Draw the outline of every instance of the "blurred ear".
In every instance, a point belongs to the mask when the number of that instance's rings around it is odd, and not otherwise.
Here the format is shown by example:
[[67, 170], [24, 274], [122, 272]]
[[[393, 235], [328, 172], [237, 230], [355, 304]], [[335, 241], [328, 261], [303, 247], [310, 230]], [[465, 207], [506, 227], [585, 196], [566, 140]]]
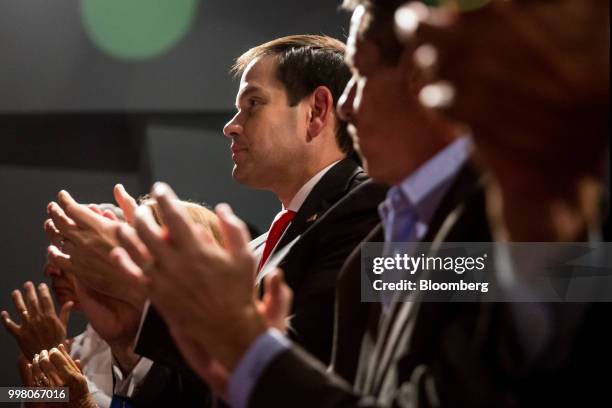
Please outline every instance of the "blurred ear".
[[333, 119], [335, 110], [333, 103], [333, 97], [329, 88], [322, 86], [318, 86], [309, 97], [310, 116], [308, 121], [307, 140], [309, 142], [320, 135], [323, 130], [331, 123], [333, 123]]
[[402, 86], [404, 87], [406, 92], [414, 95], [418, 94], [423, 87], [433, 78], [429, 78], [433, 73], [433, 68], [424, 69], [415, 63], [415, 47], [406, 46], [403, 50], [398, 63], [398, 68], [402, 70], [403, 78]]

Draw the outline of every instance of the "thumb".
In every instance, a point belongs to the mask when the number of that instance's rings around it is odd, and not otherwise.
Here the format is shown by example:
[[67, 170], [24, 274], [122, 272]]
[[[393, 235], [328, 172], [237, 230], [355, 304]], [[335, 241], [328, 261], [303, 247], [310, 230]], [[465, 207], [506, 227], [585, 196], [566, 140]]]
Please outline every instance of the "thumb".
[[230, 254], [235, 255], [244, 253], [248, 251], [248, 243], [250, 240], [250, 236], [246, 224], [234, 214], [230, 206], [224, 203], [220, 203], [215, 208], [217, 216], [219, 217], [219, 226], [221, 230], [224, 242], [227, 249]]
[[281, 269], [277, 269], [275, 274], [266, 278], [264, 282], [265, 288], [264, 302], [266, 306], [266, 318], [271, 325], [283, 331], [286, 329], [286, 318], [289, 314], [291, 306], [293, 295], [292, 291], [284, 280], [284, 274]]
[[34, 386], [34, 383], [32, 379], [32, 372], [31, 365], [25, 356], [21, 353], [18, 359], [19, 372], [22, 383], [23, 386], [28, 387]]
[[70, 270], [72, 265], [70, 255], [65, 254], [58, 248], [54, 245], [50, 245], [47, 249], [48, 260], [51, 264], [55, 266], [61, 270]]
[[122, 184], [116, 184], [113, 191], [116, 202], [124, 213], [125, 221], [132, 225], [134, 218], [134, 214], [136, 209], [138, 205], [135, 199], [127, 192]]
[[59, 318], [64, 327], [67, 329], [68, 325], [69, 318], [71, 311], [74, 306], [74, 302], [72, 301], [67, 301], [67, 302], [63, 304], [60, 311]]

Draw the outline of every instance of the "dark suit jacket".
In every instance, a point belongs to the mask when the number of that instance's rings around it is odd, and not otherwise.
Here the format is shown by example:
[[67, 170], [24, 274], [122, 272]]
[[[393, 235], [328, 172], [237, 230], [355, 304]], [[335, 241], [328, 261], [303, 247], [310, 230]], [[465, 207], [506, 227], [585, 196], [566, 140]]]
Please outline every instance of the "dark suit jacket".
[[[338, 272], [349, 253], [378, 221], [377, 205], [385, 198], [387, 187], [371, 182], [363, 170], [352, 159], [344, 159], [331, 168], [315, 186], [306, 199], [276, 248], [280, 249], [299, 235], [299, 239], [279, 264], [284, 271], [286, 280], [294, 293], [290, 337], [324, 362], [329, 362], [331, 352], [335, 291]], [[154, 308], [149, 308], [140, 331], [135, 351], [153, 360], [186, 373], [190, 371], [170, 336], [166, 325]]]
[[[322, 179], [315, 187], [298, 212], [293, 222], [279, 244], [279, 248], [292, 240], [301, 232], [301, 237], [278, 265], [284, 270], [286, 280], [294, 293], [291, 324], [289, 337], [327, 365], [330, 360], [333, 334], [335, 297], [339, 271], [352, 250], [359, 244], [379, 220], [377, 206], [385, 198], [387, 187], [371, 182], [360, 168], [346, 165], [340, 162], [337, 171]], [[347, 177], [352, 167], [352, 176]], [[316, 217], [315, 221], [308, 221]]]
[[214, 406], [211, 394], [206, 387], [201, 384], [201, 382], [191, 376], [182, 374], [174, 370], [160, 364], [154, 363], [144, 380], [135, 390], [131, 398], [126, 399], [134, 408], [163, 407], [177, 406], [188, 408], [199, 408], [209, 406]]
[[[251, 395], [249, 407], [310, 407], [333, 408], [404, 407], [449, 407], [608, 406], [610, 400], [608, 378], [597, 367], [605, 369], [612, 364], [611, 331], [604, 328], [611, 309], [608, 304], [545, 304], [546, 316], [543, 327], [533, 323], [538, 317], [538, 304], [484, 303], [398, 303], [388, 314], [379, 318], [377, 324], [352, 325], [348, 322], [358, 320], [351, 312], [363, 313], [358, 306], [358, 291], [353, 291], [352, 303], [343, 296], [351, 297], [351, 293], [338, 294], [338, 327], [335, 339], [334, 363], [345, 377], [354, 372], [354, 367], [345, 363], [355, 357], [355, 347], [350, 347], [350, 338], [363, 334], [359, 340], [361, 347], [355, 383], [351, 385], [339, 376], [331, 373], [297, 346], [282, 353], [266, 367]], [[444, 203], [453, 209], [439, 227], [431, 240], [466, 241], [471, 240], [486, 241], [473, 230], [484, 227], [482, 189], [464, 190], [468, 195], [461, 200], [460, 188], [455, 188], [459, 201], [448, 198]], [[535, 353], [520, 344], [526, 339], [542, 337], [543, 332], [549, 340]], [[516, 317], [509, 314], [524, 310], [517, 318], [527, 323], [529, 330], [517, 335]], [[574, 326], [568, 327], [566, 317], [573, 317]], [[376, 315], [376, 309], [369, 309], [368, 316]], [[585, 313], [578, 319], [574, 318], [577, 311]], [[341, 279], [350, 272], [344, 268]]]
[[[396, 377], [397, 359], [403, 354], [395, 349], [397, 339], [389, 337], [387, 331], [393, 324], [405, 324], [395, 318], [381, 318], [380, 304], [364, 303], [360, 300], [361, 264], [359, 251], [355, 250], [343, 268], [339, 279], [337, 301], [337, 309], [332, 368], [343, 377], [324, 372], [324, 367], [307, 355], [304, 351], [297, 347], [283, 353], [268, 366], [252, 393], [251, 407], [314, 407], [351, 407], [375, 405], [375, 398], [361, 398], [346, 381], [355, 381], [355, 388], [375, 396], [387, 379], [387, 372]], [[425, 241], [490, 241], [484, 208], [484, 197], [481, 180], [476, 173], [466, 166], [460, 173], [432, 218]], [[382, 229], [379, 224], [368, 237], [368, 241], [382, 241]], [[402, 372], [399, 378], [412, 377], [412, 372]], [[446, 310], [455, 304], [439, 304]]]
[[[370, 330], [365, 330], [358, 359], [359, 365], [355, 381], [355, 388], [368, 395], [376, 395], [383, 406], [388, 405], [396, 398], [398, 386], [402, 381], [412, 377], [417, 369], [429, 363], [444, 342], [453, 341], [447, 337], [440, 336], [450, 316], [468, 309], [472, 305], [444, 302], [405, 302], [395, 304], [385, 316], [370, 315], [370, 319], [380, 317], [376, 323], [370, 320]], [[423, 242], [490, 242], [491, 238], [486, 216], [483, 178], [467, 164], [458, 175], [456, 180], [436, 211]]]
[[[340, 274], [338, 288], [334, 346], [332, 369], [350, 383], [354, 383], [359, 357], [359, 351], [364, 341], [364, 334], [368, 332], [368, 342], [375, 341], [381, 309], [380, 303], [363, 302], [357, 295], [361, 290], [361, 255], [358, 247], [350, 256]], [[480, 184], [480, 177], [467, 165], [459, 174], [453, 185], [447, 193], [435, 213], [423, 241], [444, 241], [485, 242], [491, 240], [485, 217], [484, 199]], [[382, 222], [366, 237], [365, 242], [384, 242]], [[461, 213], [461, 219], [451, 222]]]

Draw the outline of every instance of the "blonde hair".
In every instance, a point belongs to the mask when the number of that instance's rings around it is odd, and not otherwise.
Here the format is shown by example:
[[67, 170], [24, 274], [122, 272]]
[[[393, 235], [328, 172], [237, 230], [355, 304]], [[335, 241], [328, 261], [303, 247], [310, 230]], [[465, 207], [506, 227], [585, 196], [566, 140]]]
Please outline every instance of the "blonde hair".
[[[212, 235], [214, 239], [219, 245], [223, 246], [224, 244], [219, 225], [218, 217], [213, 211], [202, 205], [192, 202], [179, 200], [180, 204], [185, 208], [189, 216], [194, 223], [201, 226]], [[152, 197], [147, 195], [140, 198], [139, 201], [140, 205], [146, 205], [151, 208], [155, 221], [161, 226], [165, 224], [157, 203]]]

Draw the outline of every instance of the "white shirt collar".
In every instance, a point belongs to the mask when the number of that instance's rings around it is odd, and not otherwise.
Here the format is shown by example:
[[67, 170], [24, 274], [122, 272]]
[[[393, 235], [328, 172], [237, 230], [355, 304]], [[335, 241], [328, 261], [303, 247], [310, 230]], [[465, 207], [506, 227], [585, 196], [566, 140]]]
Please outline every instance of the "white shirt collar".
[[[296, 212], [298, 212], [304, 202], [312, 190], [315, 186], [326, 173], [336, 164], [341, 160], [339, 160], [332, 163], [326, 167], [321, 170], [316, 174], [307, 182], [303, 185], [290, 202], [287, 209]], [[285, 210], [285, 208], [282, 209]]]
[[115, 388], [114, 393], [121, 396], [130, 397], [133, 395], [134, 391], [144, 380], [152, 366], [154, 362], [142, 356], [130, 373], [124, 375], [113, 355], [112, 362], [113, 374], [115, 378]]

